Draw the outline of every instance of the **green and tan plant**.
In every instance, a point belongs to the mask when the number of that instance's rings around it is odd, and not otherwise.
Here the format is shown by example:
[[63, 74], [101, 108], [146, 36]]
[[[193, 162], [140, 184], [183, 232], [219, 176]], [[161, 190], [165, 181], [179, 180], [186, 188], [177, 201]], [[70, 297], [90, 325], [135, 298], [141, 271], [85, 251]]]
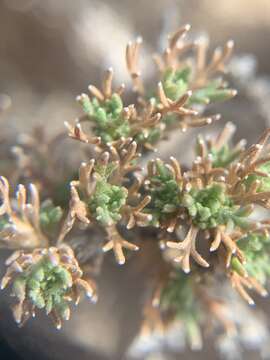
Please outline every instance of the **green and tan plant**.
[[[94, 301], [97, 300], [96, 286], [83, 267], [72, 246], [76, 231], [85, 234], [85, 241], [91, 242], [91, 231], [98, 229], [100, 238], [97, 252], [113, 251], [118, 264], [123, 265], [126, 261], [125, 250], [138, 251], [147, 239], [155, 246], [160, 248], [160, 267], [144, 307], [143, 332], [164, 331], [178, 320], [184, 325], [185, 335], [194, 350], [202, 346], [202, 331], [210, 324], [220, 323], [227, 335], [237, 331], [236, 323], [223, 314], [228, 305], [228, 299], [218, 299], [210, 290], [217, 278], [223, 284], [229, 283], [249, 304], [253, 304], [253, 290], [262, 296], [267, 296], [267, 281], [269, 274], [269, 233], [270, 221], [267, 215], [270, 207], [270, 156], [268, 142], [270, 130], [266, 129], [256, 143], [247, 147], [243, 140], [234, 146], [232, 136], [236, 127], [228, 122], [216, 138], [206, 139], [200, 134], [195, 143], [195, 158], [191, 163], [182, 165], [173, 157], [166, 161], [156, 158], [152, 152], [171, 130], [178, 128], [184, 132], [190, 128], [206, 126], [219, 119], [220, 115], [208, 115], [208, 104], [229, 99], [236, 95], [236, 91], [230, 88], [226, 80], [226, 65], [232, 53], [233, 41], [228, 41], [223, 48], [217, 48], [209, 58], [207, 51], [209, 45], [205, 40], [185, 41], [190, 25], [186, 25], [169, 36], [167, 48], [159, 55], [155, 55], [158, 73], [156, 78], [149, 82], [143, 82], [139, 62], [141, 39], [128, 43], [126, 50], [126, 63], [132, 82], [136, 100], [130, 104], [124, 98], [124, 85], [113, 87], [113, 69], [106, 70], [101, 88], [89, 85], [90, 95], [82, 94], [77, 99], [84, 113], [73, 122], [64, 122], [68, 130], [67, 136], [87, 145], [93, 155], [70, 174], [64, 183], [69, 182], [69, 192], [64, 192], [63, 209], [52, 204], [59, 194], [59, 182], [40, 181], [35, 174], [44, 168], [44, 180], [54, 176], [55, 168], [50, 166], [53, 148], [51, 144], [31, 153], [32, 158], [21, 171], [27, 170], [27, 176], [36, 183], [29, 186], [29, 199], [24, 185], [18, 185], [14, 200], [6, 177], [0, 177], [0, 234], [1, 246], [15, 251], [7, 261], [7, 271], [2, 280], [2, 289], [9, 285], [16, 300], [13, 310], [15, 320], [21, 325], [40, 308], [51, 316], [57, 328], [70, 316], [69, 302], [79, 303], [81, 290]], [[23, 163], [23, 152], [20, 146], [14, 150]], [[141, 164], [146, 153], [150, 159], [144, 169]], [[44, 200], [49, 192], [51, 200]], [[38, 186], [41, 194], [40, 202]]]

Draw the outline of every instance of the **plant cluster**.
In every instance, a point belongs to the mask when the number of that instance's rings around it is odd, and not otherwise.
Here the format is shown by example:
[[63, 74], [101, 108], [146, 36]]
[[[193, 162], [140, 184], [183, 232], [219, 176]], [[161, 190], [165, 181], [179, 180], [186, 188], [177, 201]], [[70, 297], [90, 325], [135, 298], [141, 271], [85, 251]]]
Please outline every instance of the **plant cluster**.
[[[40, 202], [37, 188], [34, 184], [29, 185], [30, 198], [28, 203], [25, 186], [18, 185], [15, 201], [10, 201], [9, 184], [5, 177], [1, 177], [0, 186], [1, 244], [15, 251], [7, 261], [8, 270], [2, 281], [2, 288], [10, 284], [17, 302], [13, 308], [15, 320], [22, 325], [38, 309], [42, 309], [53, 318], [55, 325], [59, 328], [63, 319], [68, 319], [70, 314], [69, 301], [79, 302], [81, 289], [93, 300], [97, 299], [95, 283], [81, 269], [75, 253], [68, 244], [74, 230], [100, 229], [103, 237], [100, 249], [104, 252], [113, 251], [118, 265], [126, 262], [126, 250], [139, 251], [139, 242], [130, 242], [129, 233], [135, 239], [141, 236], [141, 226], [155, 246], [160, 246], [162, 253], [162, 266], [153, 284], [152, 296], [146, 303], [144, 314], [144, 328], [157, 328], [161, 323], [165, 327], [179, 319], [186, 324], [186, 334], [196, 348], [201, 342], [201, 329], [205, 324], [208, 314], [224, 325], [225, 330], [231, 329], [219, 310], [223, 305], [207, 291], [207, 282], [216, 276], [221, 276], [223, 282], [228, 281], [249, 304], [253, 304], [252, 290], [263, 296], [267, 295], [266, 285], [269, 272], [269, 218], [263, 218], [259, 210], [270, 208], [270, 155], [267, 147], [270, 131], [266, 130], [254, 145], [247, 147], [244, 140], [233, 146], [232, 137], [236, 127], [228, 122], [215, 139], [205, 139], [200, 134], [195, 144], [195, 157], [191, 164], [183, 166], [172, 156], [168, 162], [152, 157], [144, 170], [141, 165], [141, 157], [155, 148], [160, 140], [174, 128], [185, 132], [188, 128], [206, 126], [219, 119], [220, 115], [204, 116], [208, 103], [227, 100], [236, 95], [236, 91], [229, 88], [224, 75], [234, 44], [230, 41], [222, 48], [217, 48], [208, 61], [207, 49], [209, 45], [204, 41], [185, 41], [190, 27], [186, 25], [169, 36], [167, 48], [159, 55], [155, 55], [158, 74], [153, 87], [144, 84], [139, 67], [139, 55], [141, 39], [128, 43], [126, 50], [126, 62], [137, 98], [135, 104], [126, 104], [123, 96], [124, 84], [114, 90], [112, 68], [106, 71], [101, 89], [93, 85], [89, 86], [90, 95], [82, 94], [78, 98], [84, 113], [73, 124], [66, 122], [69, 137], [89, 145], [94, 153], [93, 157], [81, 163], [78, 173], [70, 183], [69, 207], [63, 209], [53, 206], [52, 201]], [[41, 195], [45, 186], [39, 183]], [[32, 170], [33, 182], [37, 181]], [[86, 131], [87, 124], [92, 128]]]

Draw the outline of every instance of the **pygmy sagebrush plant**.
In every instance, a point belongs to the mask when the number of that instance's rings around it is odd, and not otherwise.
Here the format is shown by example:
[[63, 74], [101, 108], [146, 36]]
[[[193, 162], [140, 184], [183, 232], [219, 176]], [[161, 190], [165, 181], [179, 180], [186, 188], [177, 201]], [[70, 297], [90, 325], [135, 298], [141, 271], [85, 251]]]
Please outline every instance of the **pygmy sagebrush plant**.
[[[90, 145], [93, 157], [81, 163], [78, 173], [70, 183], [69, 208], [63, 209], [52, 204], [57, 199], [58, 185], [49, 192], [52, 199], [40, 202], [37, 187], [30, 184], [30, 199], [28, 203], [25, 186], [19, 185], [16, 195], [17, 202], [10, 201], [9, 184], [4, 176], [0, 180], [1, 208], [1, 245], [16, 250], [7, 261], [8, 270], [2, 280], [2, 289], [9, 285], [17, 301], [13, 309], [15, 320], [21, 325], [38, 309], [42, 309], [53, 318], [55, 324], [59, 329], [63, 319], [68, 319], [70, 314], [69, 302], [79, 303], [81, 289], [95, 302], [97, 297], [95, 284], [84, 271], [85, 263], [80, 267], [74, 244], [77, 232], [83, 233], [87, 242], [91, 242], [91, 230], [98, 229], [104, 241], [96, 252], [113, 250], [118, 265], [126, 262], [125, 250], [139, 250], [145, 240], [161, 248], [160, 268], [152, 285], [151, 297], [145, 303], [143, 329], [167, 328], [179, 320], [184, 324], [185, 334], [193, 348], [199, 348], [202, 343], [201, 330], [210, 318], [223, 325], [226, 332], [234, 326], [233, 321], [220, 315], [227, 302], [221, 302], [207, 289], [216, 277], [231, 284], [249, 304], [254, 304], [251, 294], [253, 290], [263, 296], [267, 294], [266, 286], [269, 273], [269, 218], [263, 218], [258, 208], [270, 209], [269, 178], [270, 158], [266, 144], [270, 134], [267, 129], [255, 144], [247, 147], [244, 140], [233, 146], [231, 139], [236, 127], [228, 122], [217, 137], [206, 140], [200, 135], [194, 145], [195, 159], [183, 168], [173, 156], [168, 163], [156, 157], [148, 161], [146, 169], [141, 168], [141, 156], [155, 148], [160, 140], [173, 129], [185, 131], [189, 128], [208, 125], [219, 119], [219, 115], [204, 116], [208, 103], [228, 100], [236, 94], [224, 78], [227, 63], [232, 53], [233, 41], [227, 42], [223, 49], [219, 48], [209, 57], [207, 53], [208, 44], [203, 40], [185, 41], [190, 26], [186, 25], [168, 37], [168, 45], [161, 55], [155, 55], [158, 77], [151, 89], [143, 83], [139, 66], [139, 54], [141, 39], [128, 43], [126, 50], [126, 63], [138, 100], [133, 104], [126, 104], [123, 96], [124, 85], [114, 88], [112, 68], [106, 71], [101, 89], [93, 85], [89, 86], [90, 95], [82, 94], [77, 98], [84, 112], [73, 124], [66, 122], [69, 137]], [[39, 180], [40, 192], [45, 190]], [[82, 128], [88, 124], [92, 130]], [[136, 243], [129, 242], [131, 236]], [[37, 180], [33, 174], [32, 182]]]

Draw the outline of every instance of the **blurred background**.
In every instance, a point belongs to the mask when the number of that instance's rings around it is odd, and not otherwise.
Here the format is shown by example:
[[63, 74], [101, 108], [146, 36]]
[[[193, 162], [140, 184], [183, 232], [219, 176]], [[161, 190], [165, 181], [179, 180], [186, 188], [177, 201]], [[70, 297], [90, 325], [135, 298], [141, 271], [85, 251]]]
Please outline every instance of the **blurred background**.
[[[99, 84], [103, 69], [109, 66], [114, 68], [118, 83], [125, 82], [130, 86], [124, 60], [125, 44], [140, 35], [144, 38], [143, 74], [146, 78], [151, 76], [151, 53], [163, 47], [167, 33], [186, 23], [192, 24], [192, 36], [209, 34], [212, 47], [224, 44], [226, 40], [233, 38], [236, 44], [236, 57], [232, 62], [231, 68], [239, 95], [235, 100], [218, 108], [226, 121], [234, 121], [238, 126], [238, 138], [246, 137], [251, 142], [270, 122], [270, 84], [268, 80], [270, 73], [270, 0], [265, 0], [135, 0], [0, 0], [0, 92], [10, 97], [0, 96], [0, 107], [6, 108], [11, 98], [12, 106], [1, 115], [1, 132], [13, 138], [19, 132], [28, 130], [34, 125], [43, 125], [49, 133], [61, 128], [65, 120], [71, 120], [80, 113], [75, 100], [76, 95], [87, 90], [88, 83]], [[68, 359], [76, 356], [80, 359], [122, 359], [139, 326], [142, 285], [138, 286], [136, 276], [132, 278], [132, 285], [127, 281], [129, 273], [107, 266], [100, 284], [104, 299], [95, 308], [88, 311], [85, 304], [60, 335], [54, 330], [50, 332], [44, 319], [38, 325], [29, 324], [22, 330], [16, 330], [9, 311], [5, 311], [5, 303], [1, 304], [0, 327], [3, 341], [0, 345], [0, 353], [8, 350], [7, 344], [25, 359], [36, 359], [37, 353], [40, 359]], [[163, 153], [171, 152], [178, 137], [162, 148]], [[201, 357], [216, 359], [217, 355], [207, 349]], [[181, 159], [181, 150], [190, 138], [184, 136], [182, 144], [177, 150]], [[191, 359], [194, 355], [187, 354], [184, 358]], [[250, 358], [257, 359], [259, 355], [253, 354]], [[161, 359], [154, 355], [153, 360]]]

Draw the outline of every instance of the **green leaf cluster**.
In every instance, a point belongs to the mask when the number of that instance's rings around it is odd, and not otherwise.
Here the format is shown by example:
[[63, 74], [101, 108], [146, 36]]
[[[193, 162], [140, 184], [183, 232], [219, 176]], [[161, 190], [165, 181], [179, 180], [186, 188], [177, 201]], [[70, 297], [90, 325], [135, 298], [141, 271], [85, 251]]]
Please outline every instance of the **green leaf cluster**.
[[110, 226], [117, 222], [121, 219], [121, 210], [122, 206], [126, 204], [127, 197], [128, 193], [127, 189], [124, 187], [110, 184], [105, 178], [101, 178], [97, 181], [94, 193], [92, 195], [88, 204], [91, 213], [98, 222], [103, 226]]
[[232, 96], [232, 89], [228, 89], [224, 87], [224, 84], [222, 79], [221, 78], [217, 78], [208, 82], [205, 87], [204, 87], [194, 90], [190, 99], [190, 104], [208, 104], [214, 102], [221, 101], [225, 101], [231, 98]]
[[157, 160], [156, 165], [157, 174], [149, 179], [151, 188], [150, 187], [151, 202], [149, 206], [146, 210], [150, 212], [153, 216], [152, 225], [158, 225], [160, 221], [166, 220], [168, 218], [174, 215], [179, 208], [180, 202], [179, 203], [181, 189], [173, 177], [172, 173], [168, 169], [163, 162]]
[[[190, 89], [190, 85], [192, 80], [192, 69], [188, 66], [184, 67], [176, 70], [169, 67], [164, 73], [161, 81], [162, 81], [163, 88], [167, 97], [173, 101], [177, 100], [182, 96]], [[222, 78], [217, 78], [207, 82], [205, 86], [197, 89], [193, 89], [193, 92], [189, 102], [190, 105], [199, 104], [208, 104], [211, 102], [224, 101], [232, 97], [232, 90], [227, 88], [225, 83], [223, 82]]]
[[102, 141], [105, 143], [111, 142], [119, 139], [122, 137], [126, 137], [130, 136], [130, 125], [128, 120], [123, 117], [122, 113], [123, 107], [123, 103], [121, 98], [118, 94], [114, 93], [111, 97], [101, 102], [95, 97], [91, 99], [87, 96], [82, 96], [82, 104], [84, 112], [88, 115], [89, 120], [94, 123], [94, 129], [95, 135], [101, 137]]
[[65, 318], [65, 315], [68, 310], [68, 304], [64, 297], [66, 296], [72, 286], [72, 278], [70, 273], [67, 269], [60, 265], [56, 265], [46, 256], [34, 265], [28, 267], [24, 272], [17, 276], [13, 284], [13, 294], [21, 300], [23, 296], [36, 307], [39, 309], [45, 309], [48, 315], [53, 310], [57, 310], [61, 317]]
[[171, 68], [168, 68], [164, 73], [161, 81], [163, 86], [164, 91], [166, 95], [170, 100], [174, 101], [178, 100], [181, 96], [183, 96], [188, 89], [189, 82], [191, 73], [191, 68], [189, 67], [184, 67], [183, 69], [175, 70]]
[[225, 187], [221, 184], [215, 183], [205, 188], [200, 190], [193, 188], [187, 193], [184, 194], [182, 198], [182, 205], [187, 208], [187, 210], [192, 219], [193, 223], [201, 229], [206, 229], [213, 228], [219, 225], [229, 225], [232, 227], [236, 225], [242, 228], [247, 228], [249, 224], [248, 220], [246, 218], [249, 214], [248, 209], [236, 207], [227, 195], [226, 196]]
[[252, 277], [256, 278], [260, 283], [264, 285], [270, 275], [270, 237], [266, 235], [253, 232], [255, 233], [251, 233], [239, 240], [237, 244], [244, 254], [246, 261], [243, 265], [235, 256], [232, 260], [232, 268], [236, 271], [241, 274], [245, 270]]
[[52, 201], [47, 201], [42, 204], [40, 212], [40, 224], [43, 229], [47, 231], [49, 230], [51, 231], [55, 229], [55, 228], [59, 223], [62, 217], [63, 213], [61, 207], [53, 205]]
[[[179, 69], [167, 68], [162, 75], [161, 81], [166, 97], [173, 101], [176, 101], [182, 97], [187, 91], [191, 89], [192, 75], [192, 68], [189, 66], [185, 66]], [[232, 89], [226, 88], [226, 85], [221, 78], [210, 80], [204, 87], [193, 89], [192, 95], [187, 104], [190, 105], [205, 105], [211, 102], [224, 101], [232, 97]], [[158, 141], [161, 136], [161, 130], [156, 128], [157, 129], [150, 129], [147, 141], [152, 144]], [[173, 125], [177, 120], [176, 114], [167, 114], [162, 118], [162, 122], [168, 126]], [[149, 98], [150, 102], [155, 106], [160, 102], [155, 95], [151, 94]], [[140, 142], [145, 142], [145, 138], [141, 135]]]

